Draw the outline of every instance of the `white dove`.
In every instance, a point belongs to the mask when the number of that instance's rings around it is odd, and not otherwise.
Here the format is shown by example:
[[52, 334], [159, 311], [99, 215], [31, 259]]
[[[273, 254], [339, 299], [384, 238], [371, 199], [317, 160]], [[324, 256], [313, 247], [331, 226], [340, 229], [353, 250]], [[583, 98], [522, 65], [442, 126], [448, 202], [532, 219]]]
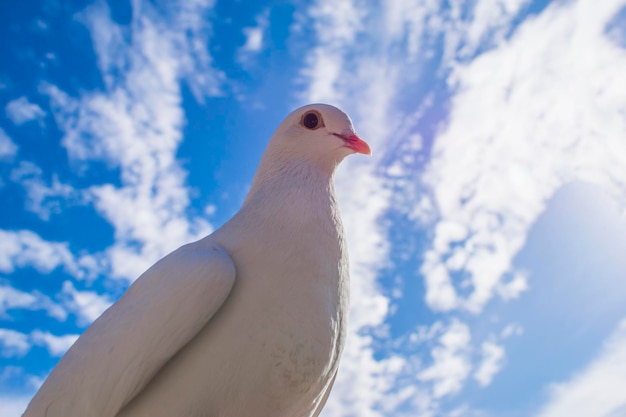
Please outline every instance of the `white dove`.
[[345, 113], [331, 105], [315, 104], [296, 109], [281, 123], [269, 142], [242, 208], [222, 227], [201, 240], [185, 245], [163, 258], [138, 278], [126, 293], [86, 330], [60, 361], [30, 403], [23, 417], [318, 417], [331, 390], [345, 338], [349, 299], [348, 257], [333, 184], [334, 168], [350, 153], [370, 154], [370, 147], [356, 135], [351, 121]]

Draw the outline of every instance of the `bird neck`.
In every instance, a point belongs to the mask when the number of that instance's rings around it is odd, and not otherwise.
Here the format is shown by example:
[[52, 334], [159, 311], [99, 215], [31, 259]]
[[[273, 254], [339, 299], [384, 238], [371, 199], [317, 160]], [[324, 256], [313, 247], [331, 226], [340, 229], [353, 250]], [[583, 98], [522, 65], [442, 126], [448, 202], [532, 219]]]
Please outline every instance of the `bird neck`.
[[334, 217], [334, 213], [337, 209], [334, 192], [334, 170], [321, 169], [314, 163], [309, 160], [299, 160], [293, 157], [283, 163], [276, 163], [277, 161], [262, 161], [256, 174], [249, 192], [242, 207], [242, 211], [252, 210], [265, 212], [256, 215], [263, 214], [274, 218], [281, 217], [283, 222], [292, 219], [299, 222], [315, 221], [324, 218]]
[[288, 148], [282, 144], [277, 144], [271, 141], [270, 142], [260, 162], [251, 186], [251, 194], [257, 188], [262, 188], [273, 183], [280, 182], [289, 182], [290, 179], [295, 179], [297, 185], [298, 180], [302, 181], [299, 185], [306, 184], [312, 180], [318, 180], [325, 183], [331, 182], [336, 168], [342, 157], [333, 154], [337, 152], [322, 154], [315, 156], [310, 153], [303, 153], [299, 154], [298, 149], [292, 149]]
[[325, 161], [311, 159], [309, 156], [299, 156], [284, 152], [274, 150], [268, 147], [268, 150], [260, 162], [249, 192], [246, 201], [253, 197], [258, 193], [270, 191], [279, 195], [283, 192], [292, 192], [291, 188], [303, 189], [303, 191], [319, 189], [328, 189], [332, 184], [336, 164]]

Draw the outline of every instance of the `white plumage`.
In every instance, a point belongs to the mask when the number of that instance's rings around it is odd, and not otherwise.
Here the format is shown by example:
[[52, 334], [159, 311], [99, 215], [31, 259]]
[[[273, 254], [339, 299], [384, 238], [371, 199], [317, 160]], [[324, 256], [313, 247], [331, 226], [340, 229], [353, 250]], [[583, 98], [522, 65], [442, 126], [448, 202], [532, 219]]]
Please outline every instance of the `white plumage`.
[[350, 118], [334, 106], [315, 104], [295, 110], [279, 126], [269, 143], [242, 208], [232, 219], [211, 235], [175, 250], [146, 271], [113, 306], [92, 324], [65, 355], [32, 400], [23, 417], [311, 417], [319, 414], [332, 387], [344, 341], [349, 299], [348, 261], [341, 223], [333, 189], [333, 173], [338, 163], [351, 152], [370, 154], [368, 145], [355, 135]]

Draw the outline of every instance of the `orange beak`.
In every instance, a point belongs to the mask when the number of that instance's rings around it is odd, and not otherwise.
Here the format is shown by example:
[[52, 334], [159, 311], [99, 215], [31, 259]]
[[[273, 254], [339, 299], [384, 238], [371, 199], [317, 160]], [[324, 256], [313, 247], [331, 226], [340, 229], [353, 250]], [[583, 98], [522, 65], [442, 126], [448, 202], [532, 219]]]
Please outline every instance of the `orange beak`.
[[345, 146], [353, 150], [358, 153], [371, 156], [371, 150], [368, 144], [354, 133], [342, 134], [332, 133], [336, 136], [340, 138], [345, 142]]

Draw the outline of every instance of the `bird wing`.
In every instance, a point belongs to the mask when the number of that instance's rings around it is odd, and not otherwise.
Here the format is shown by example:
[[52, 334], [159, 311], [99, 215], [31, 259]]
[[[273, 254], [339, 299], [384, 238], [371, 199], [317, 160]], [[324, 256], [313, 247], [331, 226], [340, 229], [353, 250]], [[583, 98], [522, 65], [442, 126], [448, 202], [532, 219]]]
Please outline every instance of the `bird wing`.
[[141, 391], [165, 363], [195, 336], [221, 306], [227, 297], [235, 281], [235, 265], [226, 251], [219, 246], [209, 247], [200, 241], [182, 247], [162, 259], [144, 273], [127, 291], [124, 295], [90, 326], [65, 355], [43, 385], [25, 412], [24, 417], [83, 417], [88, 416], [113, 417]]
[[326, 386], [326, 387], [322, 397], [316, 406], [314, 411], [313, 416], [316, 417], [320, 414], [326, 403], [328, 399], [335, 381], [337, 375], [337, 371], [336, 370], [334, 374]]

